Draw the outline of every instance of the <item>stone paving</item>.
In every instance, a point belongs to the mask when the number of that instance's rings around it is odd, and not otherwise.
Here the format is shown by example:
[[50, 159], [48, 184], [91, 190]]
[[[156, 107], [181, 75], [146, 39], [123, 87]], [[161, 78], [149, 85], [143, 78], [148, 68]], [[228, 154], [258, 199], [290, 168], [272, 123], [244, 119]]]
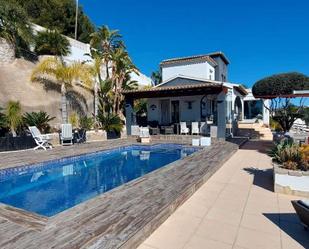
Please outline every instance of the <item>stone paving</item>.
[[158, 228], [138, 249], [201, 249], [205, 248], [216, 249], [253, 249], [257, 248], [266, 249], [286, 249], [309, 248], [309, 231], [305, 231], [300, 223], [289, 200], [298, 199], [297, 197], [273, 193], [272, 170], [271, 160], [264, 152], [271, 143], [263, 141], [251, 141], [246, 144], [235, 154], [189, 199]]

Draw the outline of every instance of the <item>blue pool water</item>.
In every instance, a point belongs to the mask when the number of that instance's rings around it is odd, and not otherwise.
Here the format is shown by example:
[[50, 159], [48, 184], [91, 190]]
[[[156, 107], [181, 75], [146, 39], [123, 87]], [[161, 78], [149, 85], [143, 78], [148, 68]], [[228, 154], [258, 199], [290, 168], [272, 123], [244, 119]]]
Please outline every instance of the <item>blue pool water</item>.
[[148, 173], [181, 158], [193, 153], [195, 149], [174, 144], [160, 144], [152, 146], [138, 146], [134, 145], [107, 151], [104, 151], [77, 157], [64, 159], [31, 166], [23, 169], [0, 171], [0, 202], [43, 215], [48, 216], [52, 216], [89, 199]]

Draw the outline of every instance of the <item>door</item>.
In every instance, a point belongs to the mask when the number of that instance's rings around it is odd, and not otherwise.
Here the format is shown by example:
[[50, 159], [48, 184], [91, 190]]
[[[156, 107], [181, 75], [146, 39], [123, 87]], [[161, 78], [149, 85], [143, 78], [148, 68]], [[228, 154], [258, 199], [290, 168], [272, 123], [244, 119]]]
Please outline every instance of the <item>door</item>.
[[172, 123], [179, 123], [179, 102], [178, 100], [176, 101], [171, 101], [171, 115]]
[[161, 124], [164, 125], [168, 125], [170, 122], [170, 101], [168, 100], [161, 100]]

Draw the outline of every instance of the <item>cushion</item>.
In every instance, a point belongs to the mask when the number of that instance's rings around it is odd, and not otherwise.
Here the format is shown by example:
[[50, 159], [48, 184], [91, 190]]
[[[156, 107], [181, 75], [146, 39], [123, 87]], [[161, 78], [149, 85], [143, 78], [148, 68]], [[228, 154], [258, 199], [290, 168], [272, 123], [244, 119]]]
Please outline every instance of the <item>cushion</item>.
[[301, 200], [298, 202], [304, 206], [309, 209], [309, 199], [305, 199], [307, 200]]

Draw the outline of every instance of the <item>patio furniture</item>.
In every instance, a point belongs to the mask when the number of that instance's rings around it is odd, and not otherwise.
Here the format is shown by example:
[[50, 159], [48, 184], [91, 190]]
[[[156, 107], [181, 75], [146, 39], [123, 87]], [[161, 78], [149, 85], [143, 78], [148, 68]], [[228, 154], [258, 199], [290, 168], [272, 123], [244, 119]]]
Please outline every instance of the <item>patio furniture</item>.
[[192, 122], [191, 131], [192, 136], [194, 134], [198, 135], [199, 133], [199, 127], [197, 126], [199, 126], [198, 122]]
[[201, 122], [200, 125], [200, 134], [203, 135], [207, 135], [207, 123], [205, 122]]
[[193, 138], [192, 141], [192, 146], [200, 146], [200, 139], [196, 138]]
[[75, 129], [74, 132], [74, 143], [81, 144], [81, 143], [85, 143], [86, 141], [86, 130], [84, 129]]
[[186, 122], [180, 122], [180, 134], [187, 134], [185, 135], [189, 134], [189, 128], [187, 128]]
[[62, 124], [61, 127], [61, 132], [60, 136], [61, 144], [64, 145], [72, 145], [73, 143], [73, 139], [72, 124]]
[[147, 127], [140, 127], [140, 135], [139, 135], [141, 143], [150, 143], [150, 139], [149, 128]]
[[295, 200], [291, 201], [294, 208], [302, 224], [306, 230], [308, 229], [309, 225], [309, 200]]
[[131, 125], [131, 135], [134, 136], [139, 136], [140, 132], [140, 127], [137, 125]]
[[150, 121], [148, 122], [148, 126], [150, 134], [151, 135], [156, 135], [160, 134], [160, 131], [159, 126], [157, 121]]
[[168, 125], [170, 126], [161, 126], [161, 131], [162, 129], [163, 134], [168, 135], [174, 134], [174, 126], [172, 125]]
[[50, 142], [51, 138], [48, 134], [42, 134], [36, 126], [32, 126], [28, 127], [31, 134], [37, 145], [34, 149], [35, 150], [41, 148], [45, 150], [48, 148], [52, 149], [52, 146]]
[[203, 146], [210, 146], [211, 144], [211, 138], [209, 137], [201, 137], [200, 140], [200, 145]]

